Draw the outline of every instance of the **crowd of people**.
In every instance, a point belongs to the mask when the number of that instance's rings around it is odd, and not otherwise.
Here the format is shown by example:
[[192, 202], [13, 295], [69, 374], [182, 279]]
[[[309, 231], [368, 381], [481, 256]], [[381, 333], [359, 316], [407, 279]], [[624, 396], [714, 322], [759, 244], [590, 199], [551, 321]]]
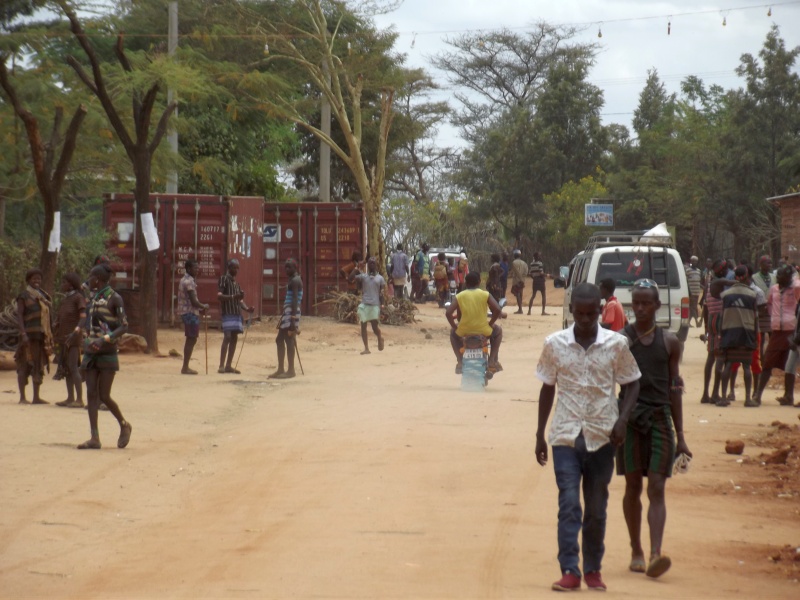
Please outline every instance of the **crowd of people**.
[[[707, 260], [705, 269], [699, 270], [697, 257], [692, 256], [686, 268], [689, 282], [692, 302], [697, 301], [697, 306], [691, 307], [697, 323], [705, 330], [701, 336], [707, 345], [707, 357], [704, 368], [703, 393], [700, 402], [727, 408], [736, 398], [734, 387], [738, 371], [743, 371], [745, 397], [744, 407], [756, 408], [761, 405], [762, 397], [774, 369], [784, 371], [784, 393], [776, 399], [779, 405], [800, 407], [794, 400], [794, 388], [800, 338], [797, 315], [800, 298], [800, 278], [796, 269], [783, 259], [775, 270], [770, 256], [759, 257], [757, 271], [743, 260], [738, 265], [731, 259]], [[700, 281], [700, 287], [693, 286], [692, 281]]]
[[[683, 381], [680, 374], [681, 344], [673, 333], [656, 326], [656, 315], [661, 305], [658, 284], [650, 279], [637, 279], [631, 289], [632, 324], [615, 295], [615, 280], [605, 278], [596, 285], [586, 282], [573, 287], [570, 304], [574, 325], [546, 337], [535, 373], [541, 382], [534, 457], [543, 467], [552, 456], [559, 495], [557, 535], [561, 578], [552, 584], [553, 590], [607, 589], [601, 575], [609, 486], [614, 470], [626, 479], [622, 506], [631, 544], [630, 571], [660, 578], [672, 564], [662, 549], [666, 519], [665, 487], [679, 456], [685, 462], [693, 457], [683, 434]], [[773, 368], [784, 370], [784, 394], [776, 400], [782, 405], [793, 405], [800, 327], [797, 316], [800, 282], [796, 268], [783, 263], [774, 271], [770, 256], [760, 257], [757, 272], [745, 263], [737, 265], [725, 260], [708, 261], [702, 271], [694, 255], [686, 266], [691, 318], [707, 345], [702, 402], [729, 407], [738, 370], [743, 370], [746, 407], [759, 407]], [[40, 394], [45, 371], [53, 351], [68, 394], [59, 407], [84, 408], [82, 386], [85, 381], [91, 437], [77, 448], [101, 449], [97, 412], [104, 406], [119, 422], [118, 448], [127, 447], [133, 429], [110, 394], [119, 367], [117, 342], [129, 327], [122, 297], [109, 286], [112, 271], [105, 257], [98, 257], [85, 282], [72, 272], [61, 281], [62, 300], [55, 311], [51, 297], [42, 288], [42, 272], [35, 268], [26, 272], [26, 287], [16, 301], [21, 340], [16, 355], [20, 403], [47, 404]], [[542, 294], [542, 314], [546, 314], [546, 272], [538, 251], [529, 265], [516, 250], [509, 255], [493, 254], [484, 290], [479, 272], [470, 269], [465, 251], [454, 264], [441, 252], [432, 261], [425, 243], [411, 260], [399, 245], [389, 260], [389, 275], [397, 298], [410, 278], [418, 302], [432, 277], [451, 330], [450, 339], [458, 374], [462, 368], [461, 348], [464, 337], [478, 334], [490, 339], [489, 371], [502, 372], [499, 355], [504, 333], [498, 321], [507, 316], [502, 310], [510, 278], [518, 314], [522, 314], [526, 278], [533, 280], [528, 315], [537, 294]], [[368, 325], [372, 328], [380, 352], [386, 346], [379, 319], [389, 294], [386, 280], [380, 275], [376, 259], [356, 252], [340, 272], [351, 292], [361, 295], [358, 310], [364, 354], [370, 354]], [[245, 315], [254, 313], [237, 281], [239, 262], [233, 258], [217, 285], [223, 335], [218, 373], [239, 373], [234, 358]], [[283, 309], [277, 323], [278, 369], [268, 377], [282, 380], [295, 377], [296, 337], [299, 332], [303, 286], [295, 259], [284, 262], [287, 284]], [[197, 262], [187, 259], [178, 291], [178, 308], [186, 338], [181, 374], [197, 375], [189, 366], [203, 317], [210, 307], [197, 296]], [[647, 479], [649, 551], [642, 544], [642, 498]], [[32, 401], [25, 396], [29, 379], [32, 383]], [[549, 435], [546, 426], [554, 409]], [[450, 297], [452, 280], [457, 291]]]

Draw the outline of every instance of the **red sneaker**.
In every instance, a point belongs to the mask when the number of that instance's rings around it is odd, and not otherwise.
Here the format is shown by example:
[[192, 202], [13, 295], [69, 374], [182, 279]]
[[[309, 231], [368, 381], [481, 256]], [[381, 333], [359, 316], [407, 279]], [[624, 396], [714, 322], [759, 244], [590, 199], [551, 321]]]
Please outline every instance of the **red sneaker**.
[[589, 589], [592, 590], [605, 592], [607, 589], [607, 587], [603, 581], [600, 572], [589, 572], [585, 574], [585, 581]]
[[573, 573], [565, 572], [560, 580], [552, 584], [552, 590], [559, 591], [579, 591], [581, 587], [581, 578]]

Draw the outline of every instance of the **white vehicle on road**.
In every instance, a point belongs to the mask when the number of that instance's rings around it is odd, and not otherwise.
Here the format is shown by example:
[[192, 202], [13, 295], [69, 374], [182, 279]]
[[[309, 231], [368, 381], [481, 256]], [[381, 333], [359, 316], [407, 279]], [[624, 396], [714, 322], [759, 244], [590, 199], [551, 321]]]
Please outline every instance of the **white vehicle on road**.
[[632, 284], [642, 278], [652, 279], [658, 284], [661, 306], [656, 315], [656, 324], [676, 334], [682, 343], [686, 340], [689, 328], [689, 291], [684, 267], [680, 256], [669, 235], [654, 235], [641, 231], [610, 231], [593, 235], [588, 241], [586, 248], [570, 261], [563, 304], [563, 328], [569, 327], [573, 320], [569, 308], [572, 291], [577, 284], [587, 281], [596, 284], [607, 278], [614, 279], [616, 286], [615, 295], [622, 305], [629, 322], [636, 321], [631, 306]]

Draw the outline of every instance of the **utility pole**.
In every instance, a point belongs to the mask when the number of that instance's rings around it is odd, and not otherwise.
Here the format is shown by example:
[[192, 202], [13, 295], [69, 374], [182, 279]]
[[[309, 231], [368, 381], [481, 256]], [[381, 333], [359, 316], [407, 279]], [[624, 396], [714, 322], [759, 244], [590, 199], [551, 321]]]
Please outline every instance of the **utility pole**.
[[[319, 198], [321, 202], [330, 202], [330, 196], [331, 184], [330, 177], [331, 147], [325, 142], [320, 140], [320, 161], [319, 184]], [[331, 133], [331, 108], [330, 103], [324, 93], [321, 98], [321, 129], [324, 134], [329, 137]], [[330, 88], [331, 78], [327, 63], [323, 61], [323, 69], [326, 79], [327, 87]]]
[[[178, 40], [178, 2], [174, 1], [169, 3], [168, 8], [168, 15], [169, 19], [168, 28], [168, 53], [170, 57], [174, 57], [177, 48]], [[178, 174], [176, 170], [172, 170], [167, 175], [166, 192], [169, 194], [178, 194]], [[170, 148], [177, 158], [178, 152], [178, 132], [172, 125], [167, 136]], [[168, 103], [172, 102], [174, 97], [174, 93], [172, 89], [168, 89]], [[177, 107], [174, 112], [173, 118], [177, 118], [178, 113]]]

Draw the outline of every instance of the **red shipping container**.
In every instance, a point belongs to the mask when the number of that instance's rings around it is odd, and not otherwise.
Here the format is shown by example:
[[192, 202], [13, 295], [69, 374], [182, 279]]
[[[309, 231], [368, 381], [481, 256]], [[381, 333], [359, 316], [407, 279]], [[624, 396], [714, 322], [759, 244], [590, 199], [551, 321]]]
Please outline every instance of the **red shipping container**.
[[[240, 268], [237, 280], [245, 292], [245, 303], [257, 307], [254, 316], [260, 316], [261, 298], [261, 278], [263, 255], [263, 197], [230, 197], [182, 194], [152, 194], [153, 217], [160, 244], [158, 251], [157, 298], [158, 318], [160, 322], [174, 324], [180, 320], [176, 312], [177, 294], [179, 283], [184, 274], [183, 263], [187, 258], [195, 258], [199, 263], [197, 296], [200, 301], [211, 305], [210, 315], [213, 320], [219, 320], [219, 306], [216, 299], [218, 278], [226, 271], [227, 260], [234, 258], [239, 260]], [[104, 226], [111, 234], [109, 248], [116, 256], [116, 287], [124, 291], [139, 288], [138, 259], [141, 251], [136, 236], [140, 224], [132, 194], [108, 194], [104, 202]]]
[[281, 314], [286, 291], [286, 277], [284, 267], [285, 259], [292, 258], [298, 261], [304, 288], [301, 314], [316, 315], [327, 313], [318, 304], [327, 298], [331, 291], [346, 290], [347, 284], [338, 274], [339, 270], [350, 261], [353, 252], [357, 250], [363, 253], [366, 246], [366, 230], [363, 206], [359, 203], [298, 203], [264, 204], [263, 254], [263, 315], [276, 315]]

